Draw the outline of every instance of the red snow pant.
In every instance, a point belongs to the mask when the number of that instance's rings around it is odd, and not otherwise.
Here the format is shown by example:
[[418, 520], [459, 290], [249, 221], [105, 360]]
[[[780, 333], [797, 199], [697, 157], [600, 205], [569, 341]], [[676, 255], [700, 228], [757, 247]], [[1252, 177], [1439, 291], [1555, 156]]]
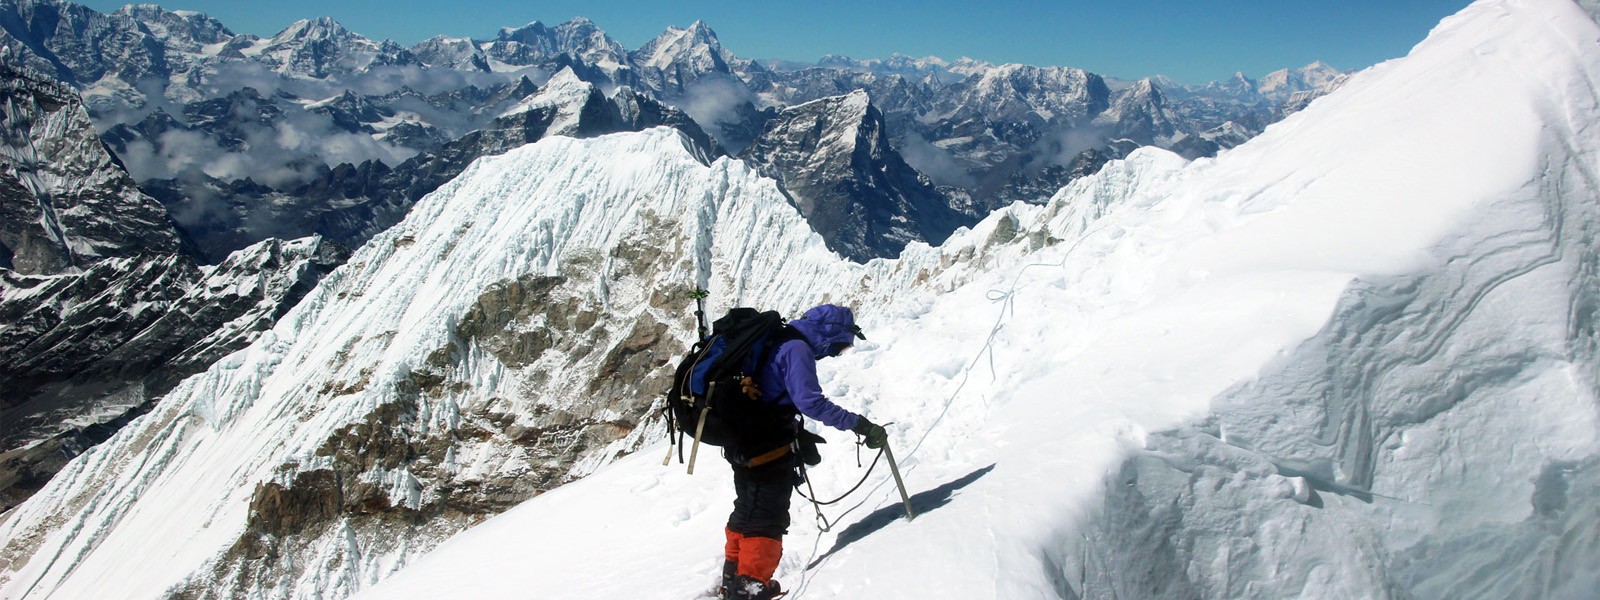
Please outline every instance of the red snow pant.
[[792, 490], [796, 478], [794, 456], [790, 453], [767, 463], [752, 467], [733, 464], [736, 499], [726, 529], [725, 557], [728, 561], [737, 565], [737, 574], [748, 576], [762, 582], [770, 582], [782, 556], [782, 539], [790, 523], [789, 509]]

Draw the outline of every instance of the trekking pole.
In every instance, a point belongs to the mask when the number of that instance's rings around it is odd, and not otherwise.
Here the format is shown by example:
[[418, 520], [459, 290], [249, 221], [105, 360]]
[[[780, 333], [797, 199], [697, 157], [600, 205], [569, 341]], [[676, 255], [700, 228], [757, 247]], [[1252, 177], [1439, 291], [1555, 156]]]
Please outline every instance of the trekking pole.
[[896, 484], [904, 505], [908, 519], [908, 522], [914, 520], [915, 514], [904, 485], [895, 459], [889, 445], [885, 444], [883, 450], [886, 456], [894, 480]]
[[693, 474], [699, 448], [705, 424], [710, 408], [709, 404], [714, 395], [716, 384], [715, 380], [709, 384], [706, 396], [705, 404], [701, 409], [694, 436], [694, 442], [692, 446], [687, 469], [687, 475]]

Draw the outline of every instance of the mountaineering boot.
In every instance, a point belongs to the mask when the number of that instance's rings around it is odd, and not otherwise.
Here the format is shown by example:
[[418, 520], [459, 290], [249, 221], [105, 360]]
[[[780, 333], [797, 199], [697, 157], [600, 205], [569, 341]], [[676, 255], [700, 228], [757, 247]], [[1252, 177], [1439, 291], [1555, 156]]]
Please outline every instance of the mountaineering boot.
[[737, 577], [737, 562], [730, 560], [725, 560], [723, 567], [721, 580], [717, 590], [717, 598], [722, 599], [731, 598], [730, 591], [735, 585]]
[[734, 531], [730, 528], [725, 528], [725, 560], [722, 571], [722, 579], [718, 589], [718, 598], [729, 598], [733, 597], [730, 591], [733, 587], [738, 574], [740, 547], [745, 536]]
[[731, 589], [728, 598], [738, 600], [772, 600], [786, 595], [777, 580], [768, 580], [763, 582], [747, 575], [739, 575]]

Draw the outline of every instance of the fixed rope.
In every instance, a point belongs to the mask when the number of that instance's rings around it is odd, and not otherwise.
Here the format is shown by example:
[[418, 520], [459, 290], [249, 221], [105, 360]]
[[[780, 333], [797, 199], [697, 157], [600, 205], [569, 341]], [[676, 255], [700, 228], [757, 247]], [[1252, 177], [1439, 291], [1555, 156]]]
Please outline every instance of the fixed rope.
[[[836, 521], [830, 521], [820, 507], [835, 504], [842, 501], [858, 490], [865, 484], [885, 453], [885, 449], [880, 449], [871, 464], [858, 482], [847, 491], [835, 499], [827, 501], [820, 501], [816, 499], [817, 495], [810, 479], [808, 469], [802, 464], [800, 468], [803, 481], [810, 492], [809, 496], [796, 485], [796, 492], [811, 503], [815, 512], [820, 531], [825, 533], [830, 532]], [[860, 448], [862, 444], [858, 442], [857, 447], [857, 463], [860, 468]]]
[[[1103, 220], [1089, 229], [1071, 246], [1063, 253], [1060, 260], [1052, 263], [1037, 262], [1024, 265], [1012, 279], [1009, 289], [989, 289], [985, 297], [992, 302], [1001, 304], [1001, 309], [983, 344], [962, 371], [962, 379], [944, 403], [939, 414], [927, 428], [907, 455], [905, 462], [910, 464], [904, 469], [909, 472], [919, 465], [908, 460], [914, 456], [947, 415], [956, 398], [961, 394], [970, 378], [971, 371], [987, 353], [992, 376], [996, 374], [992, 349], [994, 342], [1007, 319], [1014, 311], [1016, 293], [1020, 285], [1021, 276], [1034, 267], [1049, 267], [1064, 268], [1069, 258], [1087, 241], [1109, 227], [1125, 228], [1121, 225]], [[803, 593], [810, 581], [810, 568], [802, 572], [800, 584], [795, 588], [794, 593]], [[835, 522], [828, 522], [817, 508], [819, 522], [825, 526], [820, 533], [828, 533]], [[822, 538], [819, 534], [814, 540], [811, 561], [815, 562]], [[845, 510], [836, 519], [841, 519], [863, 505], [864, 501]], [[876, 492], [888, 480], [881, 480], [868, 494]], [[865, 483], [867, 476], [851, 492]], [[805, 479], [809, 487], [809, 478]]]

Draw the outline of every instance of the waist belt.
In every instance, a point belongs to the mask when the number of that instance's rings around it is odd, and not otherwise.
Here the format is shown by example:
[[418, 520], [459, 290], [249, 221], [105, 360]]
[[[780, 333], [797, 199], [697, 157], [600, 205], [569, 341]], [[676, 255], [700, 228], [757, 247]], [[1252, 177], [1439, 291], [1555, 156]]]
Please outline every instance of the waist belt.
[[746, 467], [757, 467], [774, 461], [788, 454], [791, 450], [790, 445], [785, 445], [755, 457], [746, 462]]

